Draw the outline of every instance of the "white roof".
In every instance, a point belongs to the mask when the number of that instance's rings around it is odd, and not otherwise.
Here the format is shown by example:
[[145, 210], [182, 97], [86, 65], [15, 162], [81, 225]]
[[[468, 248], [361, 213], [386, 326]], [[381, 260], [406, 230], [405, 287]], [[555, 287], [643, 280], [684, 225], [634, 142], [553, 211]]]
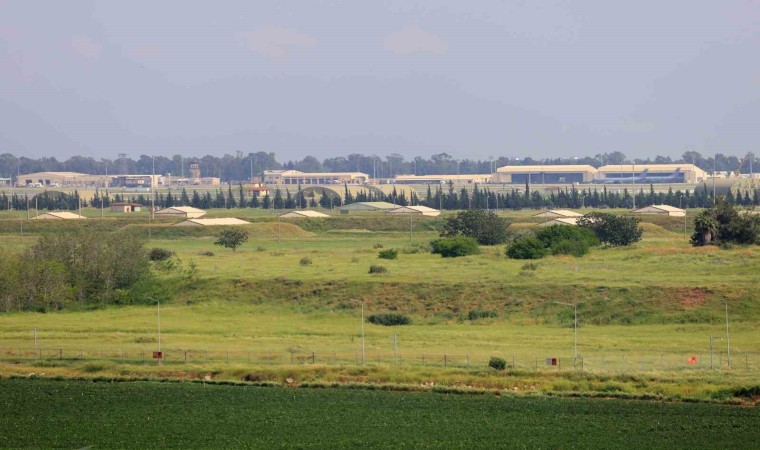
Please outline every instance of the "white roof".
[[317, 211], [309, 210], [295, 210], [279, 215], [282, 217], [297, 217], [295, 216], [307, 217], [318, 218], [329, 217], [329, 215]]
[[155, 212], [155, 214], [159, 214], [163, 212], [170, 211], [177, 211], [185, 213], [206, 213], [206, 211], [204, 210], [191, 207], [185, 207], [179, 206], [177, 207], [171, 207], [165, 208]]
[[603, 166], [598, 169], [599, 172], [611, 173], [624, 172], [622, 173], [638, 172], [647, 169], [652, 172], [672, 172], [679, 168], [683, 171], [694, 171], [698, 173], [704, 173], [704, 171], [698, 167], [692, 164], [624, 164], [622, 165], [607, 165]]
[[404, 210], [408, 210], [415, 211], [423, 213], [428, 212], [428, 213], [433, 212], [439, 212], [441, 211], [425, 206], [420, 205], [418, 206], [404, 206], [400, 207], [387, 211], [389, 213], [399, 212], [403, 212]]
[[684, 214], [685, 210], [671, 206], [667, 205], [651, 205], [649, 206], [643, 207], [635, 210], [632, 212], [642, 211], [648, 209], [646, 208], [651, 208], [658, 209], [663, 211], [672, 212], [679, 212]]
[[562, 217], [569, 218], [580, 217], [583, 215], [569, 210], [555, 209], [557, 210], [549, 210], [535, 215], [532, 217]]
[[400, 206], [387, 202], [377, 201], [379, 202], [356, 202], [345, 205], [340, 209], [360, 209], [381, 210], [397, 209]]
[[596, 173], [597, 169], [589, 165], [551, 165], [547, 164], [545, 165], [525, 165], [505, 166], [497, 168], [497, 172], [502, 173], [569, 173], [581, 172], [592, 173]]
[[86, 219], [86, 217], [76, 214], [69, 212], [64, 211], [60, 212], [49, 212], [45, 213], [31, 219], [38, 219], [44, 216], [47, 216], [60, 219]]
[[246, 225], [251, 223], [249, 222], [235, 218], [208, 218], [204, 219], [189, 219], [180, 223], [191, 223], [204, 226], [236, 225]]
[[562, 218], [556, 218], [547, 222], [543, 224], [541, 224], [542, 226], [559, 225], [577, 225], [577, 222], [578, 218], [570, 218], [564, 217]]

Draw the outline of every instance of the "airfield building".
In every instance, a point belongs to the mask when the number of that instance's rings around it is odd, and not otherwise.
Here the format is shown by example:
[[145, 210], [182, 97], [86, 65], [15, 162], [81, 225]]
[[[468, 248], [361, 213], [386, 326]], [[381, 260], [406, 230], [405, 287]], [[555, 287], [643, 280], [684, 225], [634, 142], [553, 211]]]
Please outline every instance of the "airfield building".
[[270, 184], [302, 185], [321, 184], [347, 184], [351, 185], [364, 184], [368, 181], [369, 177], [367, 174], [356, 172], [336, 172], [314, 173], [307, 173], [296, 170], [268, 170], [263, 172], [263, 183]]
[[285, 213], [281, 214], [280, 217], [285, 218], [325, 218], [330, 216], [328, 215], [317, 211], [309, 210], [295, 210]]
[[409, 215], [432, 216], [437, 216], [441, 214], [441, 211], [431, 208], [424, 206], [403, 206], [397, 208], [386, 211], [386, 214], [401, 215]]
[[684, 217], [686, 214], [685, 210], [667, 205], [651, 205], [641, 208], [637, 209], [631, 212], [634, 214], [651, 215], [661, 215], [679, 217]]
[[[620, 165], [608, 165], [600, 167], [597, 174], [597, 179], [605, 179], [610, 180], [618, 178], [623, 178], [640, 177], [646, 169], [646, 184], [657, 183], [657, 177], [661, 178], [665, 183], [696, 183], [703, 182], [708, 176], [707, 172], [692, 164], [624, 164]], [[675, 174], [676, 170], [680, 170], [673, 179], [669, 178]]]
[[247, 225], [251, 223], [249, 222], [235, 218], [211, 218], [207, 219], [193, 218], [174, 224], [174, 226], [228, 226]]
[[549, 210], [535, 215], [532, 217], [555, 218], [575, 218], [580, 217], [583, 215], [573, 211], [567, 210], [558, 209], [556, 210]]
[[539, 225], [541, 226], [564, 225], [573, 225], [573, 226], [577, 225], [578, 218], [559, 217], [554, 219], [553, 219], [543, 223]]
[[174, 217], [181, 218], [194, 219], [199, 218], [206, 214], [207, 211], [191, 207], [169, 207], [154, 212], [154, 216], [169, 217]]
[[451, 182], [458, 184], [464, 184], [487, 183], [491, 180], [492, 174], [455, 174], [453, 175], [399, 175], [394, 177], [391, 181], [394, 184], [418, 184], [422, 185], [429, 184], [443, 184]]
[[491, 182], [495, 183], [518, 184], [565, 184], [591, 182], [597, 173], [597, 169], [589, 165], [529, 165], [527, 166], [506, 166], [498, 168], [496, 174], [491, 178]]
[[391, 203], [385, 202], [379, 201], [381, 202], [358, 202], [349, 204], [341, 207], [340, 212], [342, 214], [348, 214], [352, 212], [368, 212], [381, 211], [379, 212], [395, 209], [400, 206]]
[[86, 217], [80, 215], [65, 211], [59, 212], [48, 212], [31, 218], [31, 220], [75, 220], [86, 219]]
[[119, 212], [123, 213], [138, 212], [142, 210], [142, 205], [137, 203], [123, 202], [116, 202], [110, 204], [110, 210], [113, 212]]

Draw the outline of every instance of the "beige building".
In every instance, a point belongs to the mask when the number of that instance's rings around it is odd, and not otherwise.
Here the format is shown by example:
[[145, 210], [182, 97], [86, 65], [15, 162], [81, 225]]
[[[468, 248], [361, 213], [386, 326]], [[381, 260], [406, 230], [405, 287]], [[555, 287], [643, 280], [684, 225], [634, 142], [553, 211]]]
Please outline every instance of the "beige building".
[[637, 209], [631, 212], [634, 214], [653, 215], [662, 215], [678, 217], [683, 217], [687, 214], [685, 210], [667, 205], [651, 205], [641, 208]]
[[[657, 184], [660, 177], [662, 183], [697, 183], [702, 182], [708, 178], [708, 173], [693, 164], [623, 164], [621, 165], [608, 165], [600, 167], [598, 170], [597, 178], [602, 179], [627, 178], [642, 176], [642, 173], [646, 170], [646, 178], [642, 183], [649, 184]], [[675, 174], [677, 169], [680, 173]]]
[[264, 183], [269, 184], [307, 185], [314, 184], [365, 184], [369, 178], [367, 174], [356, 172], [343, 172], [307, 173], [295, 170], [268, 170], [263, 173]]
[[317, 211], [309, 210], [295, 210], [280, 215], [280, 217], [285, 218], [322, 218], [331, 217], [328, 215]]
[[431, 208], [424, 206], [403, 206], [397, 208], [386, 211], [386, 214], [403, 215], [412, 215], [433, 216], [437, 216], [441, 214], [441, 211]]
[[48, 212], [31, 218], [30, 220], [75, 220], [86, 219], [86, 217], [76, 214], [69, 212], [63, 211], [61, 212]]
[[154, 212], [154, 216], [167, 217], [172, 217], [192, 219], [199, 218], [206, 214], [207, 211], [191, 207], [169, 207]]
[[105, 175], [94, 175], [72, 172], [36, 172], [38, 173], [21, 174], [16, 177], [16, 184], [21, 186], [36, 185], [40, 187], [52, 187], [75, 186], [79, 187], [90, 186], [105, 186], [108, 179]]
[[597, 169], [589, 165], [530, 165], [528, 166], [506, 166], [498, 168], [496, 173], [491, 179], [492, 183], [533, 184], [561, 184], [582, 183], [591, 182], [597, 173]]
[[235, 218], [210, 218], [206, 219], [192, 218], [173, 225], [176, 226], [232, 226], [247, 225], [251, 223], [249, 222]]

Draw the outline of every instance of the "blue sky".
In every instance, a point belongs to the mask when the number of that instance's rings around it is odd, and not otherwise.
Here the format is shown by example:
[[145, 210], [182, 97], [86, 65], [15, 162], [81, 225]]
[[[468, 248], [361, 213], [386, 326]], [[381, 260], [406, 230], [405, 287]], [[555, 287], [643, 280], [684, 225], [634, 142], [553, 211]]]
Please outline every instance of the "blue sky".
[[606, 2], [602, 1], [320, 1], [234, 2], [139, 1], [119, 2], [0, 0], [0, 152], [34, 157], [103, 156], [152, 154], [221, 155], [239, 150], [275, 152], [281, 161], [311, 155], [321, 158], [351, 153], [378, 154], [401, 153], [408, 158], [445, 152], [462, 159], [495, 156], [572, 157], [620, 150], [630, 157], [679, 156], [687, 150], [738, 155], [757, 150], [760, 109], [760, 2], [747, 0]]

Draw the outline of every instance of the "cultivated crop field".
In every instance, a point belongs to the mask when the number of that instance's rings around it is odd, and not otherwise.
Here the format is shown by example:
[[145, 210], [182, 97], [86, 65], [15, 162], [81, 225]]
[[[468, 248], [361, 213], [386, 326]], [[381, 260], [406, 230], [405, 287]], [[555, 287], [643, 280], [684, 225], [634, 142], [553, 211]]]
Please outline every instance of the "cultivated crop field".
[[317, 447], [322, 448], [468, 448], [500, 447], [519, 448], [629, 448], [634, 441], [639, 448], [734, 448], [751, 448], [760, 438], [758, 409], [706, 404], [678, 404], [580, 399], [446, 395], [442, 393], [414, 393], [337, 389], [296, 389], [214, 385], [195, 383], [98, 383], [70, 381], [6, 380], [0, 383], [0, 396], [4, 413], [0, 418], [0, 447], [218, 448], [223, 447], [291, 448]]

